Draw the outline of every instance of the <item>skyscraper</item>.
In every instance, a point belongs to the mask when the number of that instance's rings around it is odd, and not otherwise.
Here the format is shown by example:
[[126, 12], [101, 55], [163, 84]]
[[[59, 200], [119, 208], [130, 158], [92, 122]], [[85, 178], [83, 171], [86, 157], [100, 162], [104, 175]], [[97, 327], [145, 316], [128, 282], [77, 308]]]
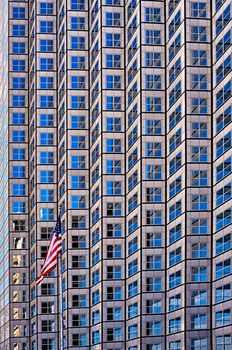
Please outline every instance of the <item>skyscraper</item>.
[[[64, 349], [119, 350], [232, 350], [232, 187], [231, 99], [232, 89], [231, 18], [232, 0], [127, 0], [20, 0], [2, 0], [0, 4], [0, 277], [0, 350], [60, 350], [62, 341]], [[38, 287], [34, 282], [40, 272], [59, 212], [61, 216], [62, 244], [62, 284], [59, 288], [58, 270], [54, 270]], [[63, 337], [60, 332], [63, 318]]]

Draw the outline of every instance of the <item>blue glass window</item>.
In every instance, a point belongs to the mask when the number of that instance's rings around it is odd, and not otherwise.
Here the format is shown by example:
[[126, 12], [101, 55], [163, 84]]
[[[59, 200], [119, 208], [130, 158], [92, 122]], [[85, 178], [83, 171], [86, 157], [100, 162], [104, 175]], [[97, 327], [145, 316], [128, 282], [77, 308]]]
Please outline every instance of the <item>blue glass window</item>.
[[25, 36], [25, 25], [19, 24], [14, 24], [12, 27], [13, 36]]
[[25, 142], [25, 131], [17, 130], [13, 130], [12, 133], [12, 141], [15, 142]]
[[43, 52], [52, 52], [54, 47], [54, 45], [53, 40], [49, 39], [40, 39], [40, 51]]
[[53, 58], [40, 58], [40, 69], [43, 70], [47, 71], [48, 70], [53, 70], [53, 66], [54, 62]]
[[25, 54], [26, 52], [26, 47], [24, 42], [13, 42], [12, 45], [12, 53], [15, 54]]
[[14, 72], [24, 72], [26, 67], [26, 65], [25, 60], [13, 60], [12, 63], [12, 67]]
[[13, 166], [12, 169], [12, 174], [13, 178], [25, 178], [26, 173], [26, 169], [25, 166]]
[[24, 19], [25, 17], [25, 8], [23, 7], [13, 7], [12, 12], [13, 15], [13, 19]]
[[51, 21], [40, 21], [40, 32], [43, 33], [52, 33], [53, 31], [53, 22]]
[[12, 88], [15, 89], [25, 89], [25, 78], [21, 77], [13, 77], [12, 80]]
[[25, 160], [25, 153], [26, 155], [25, 149], [19, 148], [13, 148], [13, 160]]
[[52, 15], [53, 13], [53, 3], [51, 3], [41, 2], [40, 5], [40, 14], [45, 15]]
[[13, 184], [12, 186], [12, 190], [13, 196], [25, 196], [26, 194], [26, 185], [24, 184]]
[[20, 125], [26, 124], [25, 123], [25, 114], [23, 113], [13, 113], [13, 124]]
[[16, 214], [24, 214], [26, 211], [26, 203], [24, 202], [13, 202], [13, 213]]

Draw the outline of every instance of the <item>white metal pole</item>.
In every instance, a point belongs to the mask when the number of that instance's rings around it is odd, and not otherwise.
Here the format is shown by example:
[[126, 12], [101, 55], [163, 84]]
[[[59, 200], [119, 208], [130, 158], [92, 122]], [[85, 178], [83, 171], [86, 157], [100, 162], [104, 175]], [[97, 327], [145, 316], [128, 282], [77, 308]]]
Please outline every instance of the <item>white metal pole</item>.
[[62, 350], [64, 349], [63, 344], [64, 326], [63, 321], [63, 309], [62, 294], [63, 296], [62, 289], [62, 254], [60, 251], [59, 258], [59, 302], [60, 306], [59, 304], [60, 311], [59, 309], [60, 321], [60, 350]]

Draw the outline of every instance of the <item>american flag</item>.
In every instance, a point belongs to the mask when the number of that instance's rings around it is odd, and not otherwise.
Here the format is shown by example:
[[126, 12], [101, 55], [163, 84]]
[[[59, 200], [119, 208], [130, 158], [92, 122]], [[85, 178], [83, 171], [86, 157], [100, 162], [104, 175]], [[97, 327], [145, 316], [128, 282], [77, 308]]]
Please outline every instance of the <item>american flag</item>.
[[47, 274], [55, 268], [57, 264], [57, 259], [62, 248], [61, 237], [61, 223], [60, 216], [59, 216], [51, 239], [49, 247], [43, 267], [41, 270], [40, 275], [37, 277], [36, 282], [37, 285], [40, 285]]

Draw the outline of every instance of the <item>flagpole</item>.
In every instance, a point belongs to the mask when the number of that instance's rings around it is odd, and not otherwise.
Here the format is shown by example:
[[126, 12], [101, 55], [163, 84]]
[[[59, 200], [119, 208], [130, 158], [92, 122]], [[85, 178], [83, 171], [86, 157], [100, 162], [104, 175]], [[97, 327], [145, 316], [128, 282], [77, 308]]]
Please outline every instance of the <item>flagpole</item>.
[[[59, 255], [57, 258], [58, 267], [59, 285], [59, 313], [60, 323], [59, 327], [60, 337], [60, 350], [62, 350], [64, 349], [63, 340], [64, 331], [63, 314], [63, 308], [62, 295], [63, 297], [62, 288], [62, 250], [61, 250]], [[61, 208], [59, 206], [59, 212], [58, 217], [60, 216], [60, 212]], [[61, 228], [60, 229], [61, 231]]]
[[61, 251], [58, 258], [59, 260], [59, 295], [59, 303], [60, 311], [59, 309], [60, 321], [60, 349], [62, 350], [64, 349], [63, 344], [64, 327], [63, 320], [63, 311], [62, 292], [62, 251]]

